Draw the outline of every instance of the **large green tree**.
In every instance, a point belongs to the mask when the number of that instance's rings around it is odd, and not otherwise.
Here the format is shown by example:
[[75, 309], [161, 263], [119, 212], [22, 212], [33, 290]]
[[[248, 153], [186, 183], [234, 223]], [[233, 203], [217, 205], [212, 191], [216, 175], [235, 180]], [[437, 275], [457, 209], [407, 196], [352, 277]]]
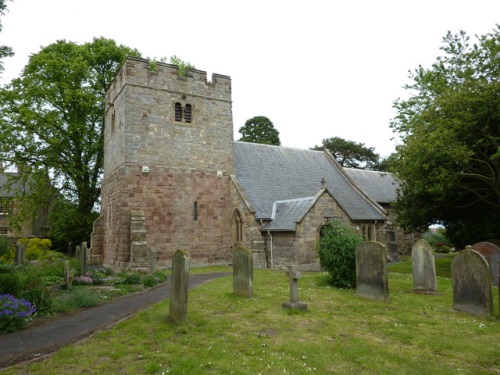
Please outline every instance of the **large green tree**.
[[241, 135], [240, 141], [273, 145], [280, 145], [279, 131], [275, 129], [273, 124], [271, 120], [264, 116], [256, 116], [251, 118], [246, 121], [244, 126], [240, 127], [239, 132]]
[[500, 29], [498, 25], [491, 33], [476, 37], [473, 43], [464, 31], [457, 34], [448, 33], [443, 39], [442, 49], [443, 53], [429, 69], [420, 66], [410, 73], [411, 83], [406, 86], [409, 95], [407, 99], [400, 99], [395, 102], [397, 114], [391, 125], [392, 129], [400, 135], [401, 143], [397, 148], [394, 164], [398, 175], [404, 183], [395, 206], [401, 223], [410, 229], [425, 230], [429, 224], [438, 222], [446, 225], [448, 235], [458, 246], [495, 237], [500, 237]]
[[325, 148], [334, 156], [341, 166], [345, 167], [367, 169], [377, 169], [380, 163], [380, 156], [375, 152], [373, 147], [366, 147], [364, 143], [359, 143], [338, 137], [332, 137], [323, 140], [323, 146], [314, 146], [313, 150], [322, 150]]
[[[33, 193], [39, 192], [40, 182], [48, 175], [60, 198], [66, 201], [64, 214], [55, 215], [68, 223], [68, 206], [76, 223], [86, 223], [85, 233], [90, 234], [93, 211], [99, 201], [103, 161], [104, 109], [105, 92], [127, 55], [140, 56], [137, 50], [116, 44], [112, 39], [96, 38], [92, 42], [81, 45], [62, 40], [43, 48], [31, 56], [21, 75], [0, 91], [0, 158], [6, 163], [22, 167], [31, 173], [20, 174], [17, 178], [25, 179], [22, 183], [31, 183]], [[31, 215], [37, 205], [33, 198], [42, 194], [32, 194], [29, 204], [23, 204], [25, 216]], [[40, 198], [39, 204], [47, 204]]]
[[[4, 71], [3, 63], [1, 60], [2, 58], [12, 56], [14, 55], [12, 48], [4, 45], [0, 45], [0, 74]], [[0, 0], [0, 16], [4, 16], [7, 9], [7, 5], [5, 2], [9, 0]], [[3, 26], [0, 20], [0, 33], [3, 29]]]

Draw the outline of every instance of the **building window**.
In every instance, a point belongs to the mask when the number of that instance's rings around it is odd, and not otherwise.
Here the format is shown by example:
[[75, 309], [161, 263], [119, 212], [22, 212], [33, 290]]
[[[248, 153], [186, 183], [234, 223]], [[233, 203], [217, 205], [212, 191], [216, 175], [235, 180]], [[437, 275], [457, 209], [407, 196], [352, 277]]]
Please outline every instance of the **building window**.
[[9, 228], [5, 227], [0, 227], [0, 236], [7, 236], [9, 231]]
[[177, 102], [175, 104], [175, 121], [177, 122], [181, 122], [182, 120], [182, 108], [181, 103]]
[[184, 109], [184, 121], [187, 123], [191, 123], [191, 104], [186, 104], [185, 108]]
[[233, 214], [232, 223], [232, 229], [231, 233], [232, 237], [232, 243], [238, 242], [242, 242], [243, 238], [243, 223], [240, 212], [236, 209]]
[[194, 220], [197, 221], [198, 219], [198, 203], [196, 200], [194, 203], [194, 208], [193, 206], [194, 212], [193, 211]]
[[175, 120], [176, 122], [180, 122], [191, 123], [192, 121], [192, 105], [190, 104], [186, 104], [183, 109], [181, 102], [176, 102], [175, 105]]
[[9, 199], [7, 198], [0, 198], [0, 215], [6, 215], [10, 213], [11, 211], [11, 204]]

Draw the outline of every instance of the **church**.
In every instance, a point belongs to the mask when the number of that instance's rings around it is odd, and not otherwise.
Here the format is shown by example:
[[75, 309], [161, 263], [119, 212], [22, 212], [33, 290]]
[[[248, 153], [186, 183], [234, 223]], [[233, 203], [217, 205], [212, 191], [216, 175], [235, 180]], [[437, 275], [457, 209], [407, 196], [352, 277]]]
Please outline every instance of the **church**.
[[329, 152], [233, 141], [231, 78], [214, 73], [209, 81], [205, 71], [189, 70], [181, 77], [177, 66], [161, 63], [152, 65], [146, 60], [129, 56], [108, 89], [105, 101], [105, 154], [100, 217], [95, 221], [91, 242], [91, 257], [114, 269], [133, 269], [149, 267], [170, 268], [172, 255], [179, 249], [188, 250], [193, 267], [231, 264], [234, 243], [240, 243], [252, 251], [256, 268], [283, 268], [292, 264], [302, 271], [319, 270], [319, 262], [315, 247], [323, 226], [330, 220], [342, 220], [369, 240], [379, 241], [400, 251], [411, 246], [406, 235], [391, 224], [390, 203], [395, 199], [399, 181], [389, 173], [342, 168]]

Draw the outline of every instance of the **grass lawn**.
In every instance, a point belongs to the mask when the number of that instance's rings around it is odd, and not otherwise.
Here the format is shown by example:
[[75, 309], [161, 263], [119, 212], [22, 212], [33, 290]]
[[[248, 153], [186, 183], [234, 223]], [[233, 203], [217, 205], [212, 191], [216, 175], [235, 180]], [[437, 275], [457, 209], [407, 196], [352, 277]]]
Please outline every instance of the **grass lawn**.
[[[16, 366], [6, 370], [5, 374], [304, 374], [500, 374], [500, 322], [498, 318], [498, 289], [494, 289], [495, 317], [483, 318], [457, 312], [452, 309], [451, 278], [438, 276], [438, 295], [412, 294], [411, 260], [406, 257], [403, 262], [389, 266], [390, 303], [359, 298], [353, 290], [343, 290], [328, 286], [326, 273], [303, 273], [299, 281], [299, 299], [308, 304], [308, 312], [289, 312], [281, 308], [281, 303], [290, 299], [288, 281], [283, 271], [269, 270], [256, 270], [254, 276], [254, 297], [250, 299], [232, 296], [232, 276], [221, 278], [192, 290], [189, 295], [188, 324], [179, 327], [167, 322], [168, 300], [158, 304], [130, 319], [97, 334], [78, 344], [67, 347], [39, 362]], [[231, 271], [230, 267], [209, 270]]]

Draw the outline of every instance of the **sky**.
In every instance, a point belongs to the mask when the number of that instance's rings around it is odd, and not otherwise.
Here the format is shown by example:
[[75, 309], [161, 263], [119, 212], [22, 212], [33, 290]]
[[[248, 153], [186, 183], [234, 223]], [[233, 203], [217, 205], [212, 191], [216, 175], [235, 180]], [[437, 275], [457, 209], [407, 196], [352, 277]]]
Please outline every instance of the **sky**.
[[463, 29], [471, 36], [489, 33], [500, 23], [500, 0], [362, 0], [340, 1], [315, 0], [303, 1], [251, 0], [197, 0], [185, 1], [153, 0], [130, 1], [124, 0], [16, 0], [7, 3], [7, 13], [1, 19], [0, 44], [14, 48], [15, 57], [3, 59], [5, 69], [0, 79], [0, 85], [6, 84], [20, 75], [30, 56], [60, 39], [83, 44], [101, 36], [138, 50], [145, 58], [158, 59], [175, 55], [200, 70], [231, 76], [232, 82], [233, 116], [235, 139], [240, 139], [239, 128], [253, 116], [267, 116], [279, 132], [282, 146], [298, 148], [310, 148], [321, 144], [324, 138], [339, 137], [371, 147], [384, 158], [392, 153], [398, 141], [389, 126], [396, 113], [393, 106], [395, 99], [408, 97], [403, 85], [410, 83], [409, 72], [420, 66], [429, 67], [441, 53], [442, 39], [448, 31], [456, 33]]

